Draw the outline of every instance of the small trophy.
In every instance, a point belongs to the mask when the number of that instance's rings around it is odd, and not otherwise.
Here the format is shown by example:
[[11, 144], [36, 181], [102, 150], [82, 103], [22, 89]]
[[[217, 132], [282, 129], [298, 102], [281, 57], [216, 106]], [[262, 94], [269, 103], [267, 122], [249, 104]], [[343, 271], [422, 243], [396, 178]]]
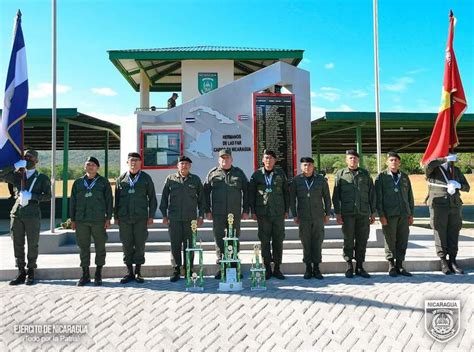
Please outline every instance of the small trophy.
[[250, 270], [251, 274], [250, 280], [251, 282], [251, 291], [258, 290], [266, 290], [266, 286], [265, 273], [266, 270], [264, 266], [262, 266], [260, 259], [260, 247], [257, 243], [254, 246], [254, 258], [252, 258], [252, 265]]
[[225, 237], [223, 238], [224, 244], [224, 256], [220, 261], [221, 279], [218, 290], [221, 291], [239, 291], [243, 289], [241, 278], [241, 263], [238, 254], [238, 246], [239, 240], [236, 234], [233, 226], [234, 220], [234, 214], [228, 214], [228, 226]]
[[[186, 291], [204, 291], [203, 280], [203, 251], [201, 243], [198, 248], [196, 244], [197, 232], [197, 221], [192, 219], [191, 223], [192, 235], [191, 246], [188, 248], [186, 248], [186, 282], [185, 280]], [[196, 251], [199, 256], [199, 273], [195, 272], [191, 272], [191, 267]]]

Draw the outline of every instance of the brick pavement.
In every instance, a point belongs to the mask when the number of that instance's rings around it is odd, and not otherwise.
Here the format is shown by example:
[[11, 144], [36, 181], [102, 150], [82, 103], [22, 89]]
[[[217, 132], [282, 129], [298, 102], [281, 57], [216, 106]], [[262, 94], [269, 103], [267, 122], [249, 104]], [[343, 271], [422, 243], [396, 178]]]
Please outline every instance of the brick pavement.
[[[305, 280], [298, 276], [291, 276], [285, 281], [269, 280], [269, 290], [262, 292], [252, 292], [248, 288], [238, 293], [218, 293], [216, 280], [209, 278], [203, 293], [184, 293], [184, 280], [172, 284], [164, 278], [149, 279], [145, 284], [120, 285], [116, 279], [106, 279], [103, 287], [76, 287], [72, 280], [43, 281], [32, 287], [11, 287], [5, 282], [0, 282], [1, 305], [0, 310], [0, 350], [27, 351], [31, 350], [72, 351], [100, 350], [107, 351], [294, 351], [367, 351], [423, 351], [427, 350], [472, 351], [473, 301], [474, 271], [464, 275], [444, 276], [436, 273], [418, 273], [412, 278], [391, 278], [384, 274], [375, 274], [372, 279], [357, 278], [350, 281], [339, 274], [327, 275], [323, 281]], [[424, 299], [461, 299], [461, 327], [457, 337], [445, 344], [435, 342], [424, 330]], [[76, 341], [64, 342], [47, 341], [47, 335], [42, 334], [44, 341], [31, 341], [33, 335], [15, 333], [15, 324], [87, 324], [87, 333]]]

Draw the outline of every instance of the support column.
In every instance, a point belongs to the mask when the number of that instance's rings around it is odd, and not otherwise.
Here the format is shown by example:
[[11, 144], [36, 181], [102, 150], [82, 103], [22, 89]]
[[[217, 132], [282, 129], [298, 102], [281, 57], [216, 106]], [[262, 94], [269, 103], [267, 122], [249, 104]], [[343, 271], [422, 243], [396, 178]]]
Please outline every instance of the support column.
[[108, 179], [109, 169], [109, 156], [108, 158], [109, 150], [109, 136], [110, 134], [108, 130], [106, 133], [105, 149], [104, 164], [104, 177]]
[[149, 107], [149, 97], [150, 83], [146, 74], [144, 70], [140, 68], [140, 108], [143, 109], [148, 109]]
[[320, 147], [320, 138], [318, 134], [316, 137], [316, 143], [317, 161], [317, 169], [319, 173], [321, 170], [321, 164]]
[[362, 135], [361, 128], [362, 127], [358, 126], [356, 128], [356, 141], [357, 153], [358, 153], [360, 157], [359, 162], [361, 167], [363, 167], [364, 166], [362, 144]]
[[63, 148], [63, 164], [62, 181], [63, 179], [62, 188], [63, 193], [62, 198], [62, 213], [61, 217], [63, 222], [68, 219], [68, 165], [69, 143], [69, 130], [70, 126], [69, 123], [65, 123], [63, 129], [63, 141], [64, 139]]

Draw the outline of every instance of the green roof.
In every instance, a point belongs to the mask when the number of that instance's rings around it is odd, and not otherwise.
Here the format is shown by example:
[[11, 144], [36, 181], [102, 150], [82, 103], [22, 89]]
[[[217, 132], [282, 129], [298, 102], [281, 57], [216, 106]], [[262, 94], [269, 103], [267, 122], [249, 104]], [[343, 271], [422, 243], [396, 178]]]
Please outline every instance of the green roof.
[[303, 57], [303, 50], [291, 49], [258, 48], [240, 47], [212, 46], [193, 46], [191, 47], [180, 47], [143, 49], [108, 50], [109, 58], [135, 91], [139, 91], [140, 77], [140, 70], [143, 69], [151, 83], [150, 91], [160, 91], [164, 92], [181, 91], [181, 61], [186, 60], [234, 60], [234, 77], [244, 76], [266, 67], [276, 62], [281, 61], [296, 66], [300, 63]]

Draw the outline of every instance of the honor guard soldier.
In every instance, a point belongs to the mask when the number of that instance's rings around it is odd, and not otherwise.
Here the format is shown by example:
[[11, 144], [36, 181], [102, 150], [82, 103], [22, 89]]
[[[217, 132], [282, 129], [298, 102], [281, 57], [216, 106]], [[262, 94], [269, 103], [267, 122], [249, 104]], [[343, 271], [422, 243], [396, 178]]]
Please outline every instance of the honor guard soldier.
[[76, 286], [83, 286], [90, 282], [90, 275], [89, 271], [91, 238], [93, 239], [95, 250], [95, 262], [96, 266], [94, 284], [99, 287], [102, 283], [102, 268], [105, 264], [107, 235], [106, 229], [109, 228], [113, 210], [112, 190], [109, 182], [106, 178], [98, 174], [98, 170], [100, 166], [98, 159], [91, 156], [85, 161], [85, 174], [83, 177], [76, 179], [72, 187], [70, 202], [70, 208], [71, 228], [76, 231], [76, 241], [80, 251], [80, 255], [82, 272], [82, 276]]
[[[223, 149], [219, 151], [219, 165], [209, 171], [204, 184], [205, 204], [206, 219], [213, 220], [213, 230], [216, 243], [216, 250], [217, 262], [218, 264], [224, 252], [224, 241], [225, 231], [228, 226], [227, 219], [227, 215], [231, 213], [235, 216], [233, 225], [238, 238], [240, 235], [240, 223], [241, 219], [247, 220], [249, 208], [248, 201], [248, 181], [243, 171], [239, 168], [232, 165], [233, 161], [232, 154], [230, 149]], [[219, 269], [215, 276], [216, 280], [221, 278], [221, 272]]]
[[338, 224], [342, 225], [342, 230], [344, 237], [343, 256], [348, 265], [345, 274], [347, 278], [352, 278], [354, 273], [352, 260], [356, 258], [356, 267], [355, 274], [368, 279], [371, 276], [364, 270], [363, 266], [370, 229], [370, 225], [375, 221], [376, 203], [376, 195], [372, 179], [368, 171], [359, 167], [359, 154], [354, 150], [348, 150], [346, 153], [346, 161], [347, 167], [338, 171], [335, 176], [335, 181], [333, 194], [332, 198], [337, 221]]
[[[179, 280], [181, 267], [186, 259], [186, 249], [191, 243], [192, 238], [191, 221], [197, 219], [197, 226], [202, 225], [204, 213], [204, 195], [202, 182], [198, 176], [190, 173], [192, 163], [191, 159], [185, 156], [180, 156], [177, 165], [178, 171], [168, 176], [165, 181], [159, 208], [163, 215], [163, 224], [169, 225], [169, 233], [171, 245], [171, 261], [174, 271], [170, 279], [171, 283]], [[192, 271], [193, 260], [192, 256], [190, 268]]]
[[[456, 154], [451, 154], [444, 158], [436, 159], [429, 162], [425, 169], [425, 174], [429, 185], [428, 188], [429, 191], [427, 203], [429, 207], [431, 226], [434, 232], [435, 244], [436, 252], [441, 261], [441, 269], [444, 274], [449, 274], [453, 273], [462, 274], [464, 273], [461, 267], [457, 264], [456, 259], [458, 248], [459, 233], [462, 226], [462, 203], [460, 191], [469, 192], [470, 187], [466, 179], [459, 168], [453, 165], [457, 160]], [[447, 258], [449, 254], [449, 263]]]
[[322, 261], [322, 246], [324, 238], [324, 227], [329, 221], [331, 206], [331, 200], [328, 183], [324, 176], [314, 172], [314, 160], [310, 157], [304, 157], [300, 159], [302, 173], [296, 176], [292, 181], [290, 185], [290, 202], [292, 214], [294, 218], [294, 222], [299, 225], [299, 235], [303, 248], [303, 261], [306, 265], [306, 270], [304, 274], [304, 279], [309, 279], [313, 276], [318, 279], [323, 279], [319, 266]]
[[[20, 160], [13, 166], [0, 171], [0, 180], [7, 182], [15, 187], [16, 200], [10, 213], [11, 219], [10, 229], [13, 242], [16, 265], [18, 268], [18, 275], [14, 280], [10, 281], [9, 285], [16, 285], [24, 283], [31, 286], [34, 282], [34, 271], [37, 267], [41, 215], [39, 202], [51, 201], [51, 186], [49, 178], [45, 175], [40, 173], [36, 170], [36, 166], [39, 160], [38, 153], [34, 150], [26, 150], [24, 153], [24, 160]], [[25, 262], [25, 236], [27, 240], [27, 257], [28, 263]], [[26, 264], [28, 268], [27, 273], [25, 269]]]
[[413, 225], [414, 203], [414, 198], [411, 183], [408, 175], [400, 170], [401, 158], [396, 152], [389, 152], [387, 155], [387, 162], [388, 168], [380, 173], [375, 180], [375, 187], [377, 199], [376, 207], [383, 230], [385, 241], [385, 250], [386, 258], [389, 263], [389, 268], [388, 272], [390, 276], [394, 277], [399, 274], [405, 276], [412, 276], [403, 266], [408, 243], [409, 231], [409, 226]]
[[[284, 220], [288, 218], [289, 198], [288, 181], [282, 169], [275, 166], [277, 160], [275, 152], [270, 150], [265, 150], [262, 159], [263, 167], [254, 172], [249, 183], [249, 203], [253, 219], [258, 221], [258, 236], [260, 240], [263, 260], [266, 271], [266, 279], [268, 280], [272, 275], [278, 279], [282, 280], [286, 278], [281, 271], [280, 267], [282, 262], [283, 244], [285, 235]], [[271, 263], [274, 262], [274, 269], [272, 272]]]
[[[143, 284], [144, 280], [141, 274], [141, 267], [145, 262], [145, 246], [148, 235], [147, 226], [153, 224], [153, 218], [157, 208], [157, 200], [154, 185], [151, 177], [145, 172], [141, 170], [141, 164], [142, 162], [140, 154], [133, 152], [128, 154], [128, 158], [127, 163], [129, 170], [117, 178], [115, 192], [115, 202], [114, 217], [116, 222], [119, 226], [120, 238], [122, 242], [124, 255], [124, 263], [126, 264], [128, 272], [120, 281], [123, 285], [133, 280]], [[136, 264], [134, 272], [133, 264]]]

